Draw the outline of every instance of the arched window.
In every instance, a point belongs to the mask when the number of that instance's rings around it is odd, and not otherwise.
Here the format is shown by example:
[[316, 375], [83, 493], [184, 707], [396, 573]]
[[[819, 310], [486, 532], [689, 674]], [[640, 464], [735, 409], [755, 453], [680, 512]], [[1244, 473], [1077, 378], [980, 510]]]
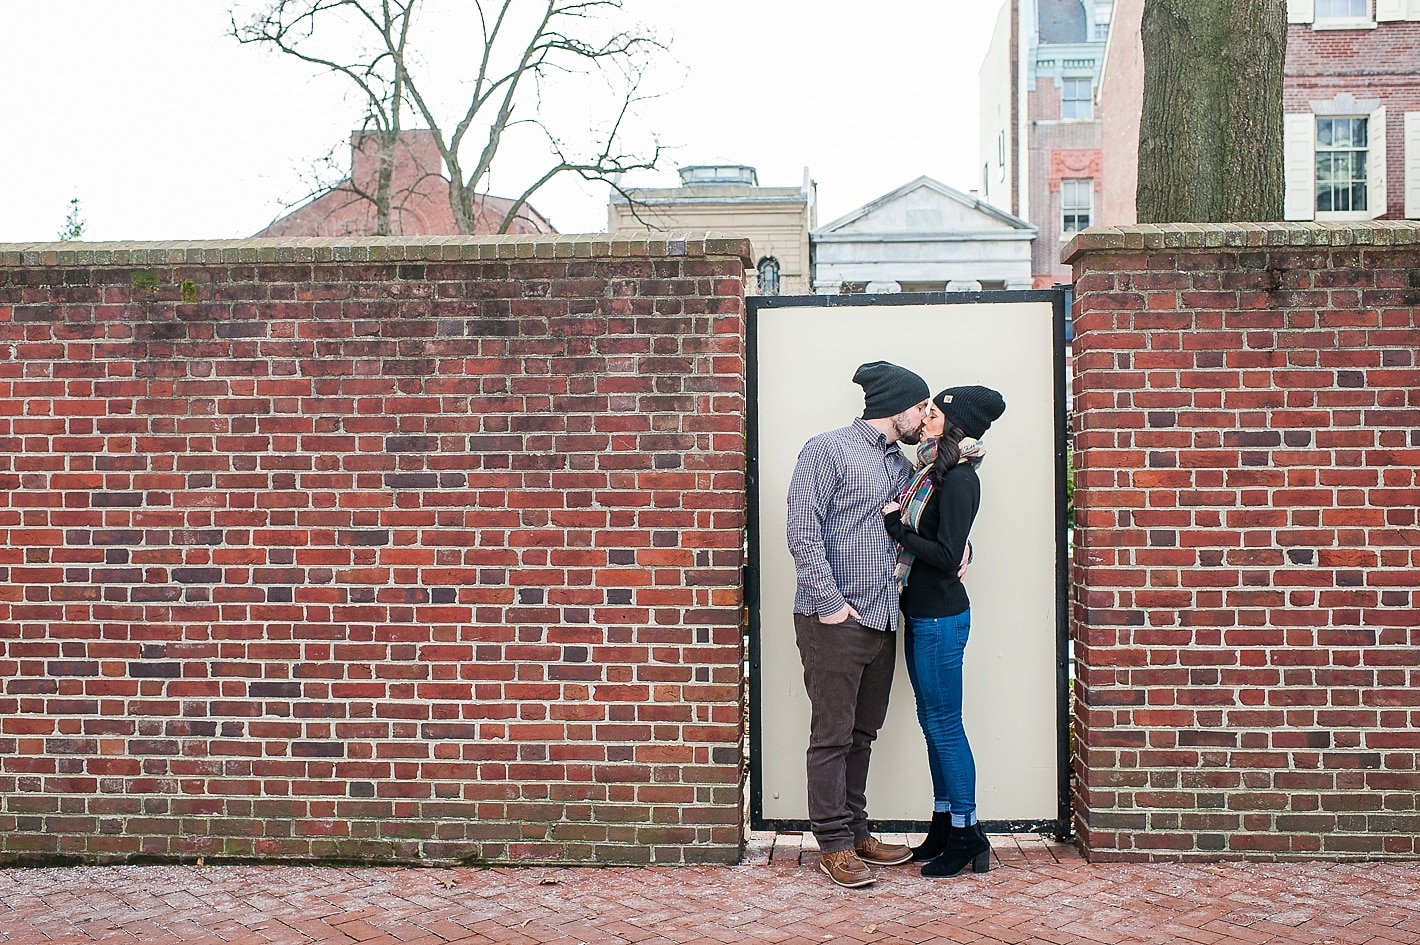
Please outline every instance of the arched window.
[[757, 267], [759, 291], [761, 295], [773, 296], [778, 295], [780, 290], [780, 263], [773, 257], [764, 257], [759, 262]]

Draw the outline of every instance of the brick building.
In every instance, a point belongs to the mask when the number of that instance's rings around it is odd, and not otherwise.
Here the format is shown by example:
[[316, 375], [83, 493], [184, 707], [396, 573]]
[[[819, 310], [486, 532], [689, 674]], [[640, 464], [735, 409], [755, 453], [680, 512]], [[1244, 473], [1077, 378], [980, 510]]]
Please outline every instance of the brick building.
[[1331, 222], [1364, 219], [1420, 218], [1420, 2], [1409, 0], [1290, 0], [1284, 108], [1286, 163], [1286, 219]]
[[[375, 194], [379, 167], [378, 136], [358, 131], [351, 134], [351, 176], [262, 229], [256, 237], [342, 237], [374, 234], [376, 230]], [[459, 236], [449, 201], [449, 182], [432, 132], [425, 129], [401, 131], [395, 150], [391, 187], [391, 235]], [[476, 198], [475, 233], [496, 234], [513, 204], [512, 199], [482, 194]], [[507, 231], [516, 234], [556, 233], [550, 222], [529, 205], [523, 207]]]
[[1099, 214], [1094, 222], [1099, 225], [1121, 226], [1135, 223], [1139, 132], [1142, 108], [1143, 54], [1140, 32], [1144, 0], [1117, 0], [1102, 67], [1097, 102], [1101, 125], [1101, 170]]
[[1070, 280], [1070, 269], [1058, 261], [1062, 243], [1095, 220], [1101, 179], [1100, 124], [1093, 105], [1114, 5], [1113, 0], [1012, 0], [1004, 5], [981, 71], [981, 192], [984, 200], [1035, 225], [1039, 229], [1032, 256], [1033, 281], [1038, 288]]
[[[1420, 217], [1420, 3], [1413, 0], [1290, 0], [1283, 101], [1286, 187], [1285, 219], [1329, 222]], [[1105, 58], [1098, 105], [1103, 127], [1102, 154], [1103, 181], [1101, 211], [1095, 222], [1109, 227], [1134, 223], [1139, 121], [1143, 90], [1143, 63], [1140, 29], [1143, 0], [1118, 0]]]

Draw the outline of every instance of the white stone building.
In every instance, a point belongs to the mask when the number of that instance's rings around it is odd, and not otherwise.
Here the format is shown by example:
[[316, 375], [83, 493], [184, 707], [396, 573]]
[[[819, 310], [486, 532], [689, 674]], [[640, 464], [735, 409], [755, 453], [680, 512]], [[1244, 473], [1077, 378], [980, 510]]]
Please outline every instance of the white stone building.
[[983, 201], [923, 176], [810, 233], [814, 293], [941, 291], [947, 289], [1028, 289], [1032, 287], [1031, 246], [1037, 230], [1033, 225]]

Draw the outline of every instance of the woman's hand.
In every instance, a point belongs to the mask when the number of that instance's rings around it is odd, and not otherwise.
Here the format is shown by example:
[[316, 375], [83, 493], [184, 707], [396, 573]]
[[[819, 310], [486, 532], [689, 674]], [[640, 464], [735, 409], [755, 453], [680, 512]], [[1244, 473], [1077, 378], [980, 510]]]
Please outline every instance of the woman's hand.
[[887, 515], [900, 510], [901, 506], [897, 502], [893, 501], [882, 507], [882, 515]]

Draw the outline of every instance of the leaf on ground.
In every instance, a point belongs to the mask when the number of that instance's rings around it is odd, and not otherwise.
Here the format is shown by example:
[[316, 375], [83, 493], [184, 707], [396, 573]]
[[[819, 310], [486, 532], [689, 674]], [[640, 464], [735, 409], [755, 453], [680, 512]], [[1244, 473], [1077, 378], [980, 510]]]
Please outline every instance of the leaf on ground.
[[877, 927], [876, 924], [871, 924], [866, 926], [861, 930], [865, 933], [873, 933], [877, 931]]
[[457, 885], [457, 879], [451, 876], [441, 877], [439, 881], [446, 889], [451, 889]]
[[205, 857], [200, 856], [197, 858], [196, 865], [199, 867], [205, 867]]
[[550, 876], [546, 876], [539, 880], [539, 885], [551, 885], [558, 884], [559, 880], [555, 877]]
[[522, 928], [526, 927], [532, 920], [531, 918], [527, 918], [521, 923], [519, 927]]

